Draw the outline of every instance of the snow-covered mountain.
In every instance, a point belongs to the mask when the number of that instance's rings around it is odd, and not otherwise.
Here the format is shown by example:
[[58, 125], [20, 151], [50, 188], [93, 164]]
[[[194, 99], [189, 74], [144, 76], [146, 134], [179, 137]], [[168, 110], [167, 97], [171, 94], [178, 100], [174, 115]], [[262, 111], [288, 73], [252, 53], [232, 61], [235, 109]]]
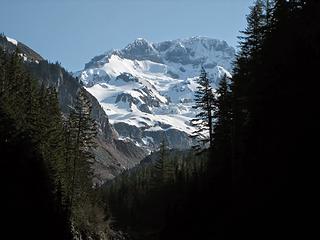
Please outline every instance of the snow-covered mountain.
[[157, 43], [151, 43], [141, 37], [120, 50], [112, 50], [93, 58], [90, 62], [86, 64], [84, 70], [75, 73], [85, 85], [87, 90], [96, 97], [109, 117], [111, 122], [122, 138], [130, 138], [135, 141], [137, 145], [145, 146], [150, 149], [157, 148], [164, 137], [171, 147], [180, 148], [188, 148], [193, 144], [189, 136], [194, 130], [189, 121], [194, 117], [195, 112], [192, 108], [194, 101], [194, 93], [197, 87], [196, 80], [202, 66], [208, 71], [214, 88], [225, 73], [230, 76], [231, 66], [236, 51], [224, 41], [203, 37], [193, 37], [188, 39], [168, 41]]

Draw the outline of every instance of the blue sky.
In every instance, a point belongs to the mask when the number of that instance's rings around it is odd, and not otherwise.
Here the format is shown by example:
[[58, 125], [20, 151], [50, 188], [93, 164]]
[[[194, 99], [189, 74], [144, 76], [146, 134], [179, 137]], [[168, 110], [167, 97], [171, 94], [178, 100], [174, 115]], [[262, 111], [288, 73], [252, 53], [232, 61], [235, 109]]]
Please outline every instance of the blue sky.
[[239, 31], [244, 29], [246, 25], [245, 17], [253, 0], [1, 0], [0, 7], [0, 31], [13, 38], [26, 44], [38, 52], [45, 58], [52, 62], [59, 61], [67, 70], [72, 71], [80, 70], [91, 58], [112, 48], [122, 48], [138, 37], [142, 37], [152, 42], [197, 36], [205, 36], [225, 40], [232, 46], [236, 47]]

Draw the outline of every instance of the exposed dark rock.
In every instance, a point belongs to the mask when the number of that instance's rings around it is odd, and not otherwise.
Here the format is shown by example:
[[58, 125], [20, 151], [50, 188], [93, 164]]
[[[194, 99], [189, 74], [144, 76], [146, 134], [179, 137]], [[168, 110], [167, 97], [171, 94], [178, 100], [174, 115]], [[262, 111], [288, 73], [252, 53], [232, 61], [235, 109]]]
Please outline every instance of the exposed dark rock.
[[188, 149], [192, 147], [195, 143], [188, 135], [187, 133], [180, 131], [176, 129], [168, 129], [164, 131], [144, 131], [143, 134], [144, 137], [151, 137], [155, 146], [160, 146], [161, 142], [166, 139], [169, 148], [182, 149]]
[[185, 68], [181, 67], [178, 69], [182, 72], [186, 72]]
[[179, 75], [169, 70], [167, 73], [169, 76], [175, 79], [179, 79]]
[[120, 74], [120, 75], [116, 77], [116, 80], [122, 79], [123, 81], [128, 82], [138, 82], [138, 79], [131, 74], [129, 73], [124, 73]]
[[147, 147], [151, 150], [156, 150], [164, 139], [168, 142], [168, 147], [172, 148], [181, 149], [187, 149], [195, 145], [195, 141], [189, 137], [187, 133], [171, 128], [172, 126], [168, 124], [164, 124], [159, 122], [157, 126], [161, 127], [164, 130], [154, 131], [147, 130], [151, 127], [142, 128], [122, 122], [114, 123], [115, 130], [116, 129], [120, 136], [126, 138], [130, 138], [142, 145], [146, 143], [141, 139], [146, 138], [152, 139], [152, 140]]
[[144, 39], [138, 39], [136, 40], [121, 51], [121, 55], [126, 58], [128, 59], [139, 60], [150, 60], [156, 62], [161, 62], [161, 58], [159, 57], [158, 53], [152, 44], [151, 44]]
[[208, 63], [203, 65], [204, 68], [207, 69], [212, 69], [217, 66], [217, 63], [213, 62], [215, 63]]
[[142, 104], [138, 106], [138, 109], [143, 112], [151, 114], [153, 113], [151, 112], [149, 106], [146, 104]]
[[122, 122], [118, 122], [113, 125], [116, 130], [119, 134], [120, 136], [124, 137], [128, 137], [132, 139], [137, 141], [141, 141], [142, 135], [142, 130], [136, 126], [127, 124], [127, 123]]
[[[103, 64], [102, 65], [100, 61], [104, 59], [105, 58], [105, 54], [101, 54], [103, 55], [96, 56], [90, 60], [91, 61], [86, 64], [85, 65], [85, 69], [92, 68], [97, 68], [102, 66]], [[108, 61], [108, 59], [105, 59], [104, 63], [107, 63]]]

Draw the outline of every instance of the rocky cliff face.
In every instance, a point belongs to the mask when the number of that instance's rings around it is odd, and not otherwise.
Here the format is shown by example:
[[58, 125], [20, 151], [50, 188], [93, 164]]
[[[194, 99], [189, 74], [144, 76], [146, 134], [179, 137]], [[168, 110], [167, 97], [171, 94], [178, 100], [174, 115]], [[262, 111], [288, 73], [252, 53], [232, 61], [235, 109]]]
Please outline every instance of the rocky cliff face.
[[195, 130], [189, 123], [196, 113], [192, 107], [194, 103], [194, 93], [197, 87], [196, 78], [199, 74], [202, 66], [207, 70], [214, 89], [224, 74], [230, 76], [231, 66], [236, 51], [224, 41], [202, 37], [194, 37], [188, 39], [168, 41], [157, 43], [151, 43], [144, 39], [139, 38], [120, 50], [113, 50], [93, 58], [90, 62], [86, 64], [84, 69], [75, 74], [84, 84], [89, 92], [96, 97], [110, 118], [110, 121], [123, 139], [131, 139], [138, 145], [153, 150], [158, 148], [161, 141], [166, 139], [170, 147], [183, 149], [191, 147], [194, 143], [188, 136]]

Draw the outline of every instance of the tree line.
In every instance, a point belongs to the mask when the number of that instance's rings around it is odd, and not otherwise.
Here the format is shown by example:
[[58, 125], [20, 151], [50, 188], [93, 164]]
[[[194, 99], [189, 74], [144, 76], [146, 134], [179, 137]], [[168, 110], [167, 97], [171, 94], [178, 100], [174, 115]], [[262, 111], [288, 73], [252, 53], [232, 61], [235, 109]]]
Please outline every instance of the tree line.
[[120, 229], [126, 232], [135, 239], [155, 239], [167, 224], [167, 218], [177, 210], [180, 211], [185, 208], [186, 202], [192, 192], [193, 189], [201, 188], [204, 182], [203, 178], [206, 173], [207, 157], [205, 153], [195, 159], [192, 151], [178, 151], [170, 149], [169, 150], [164, 140], [158, 152], [152, 154], [135, 168], [126, 171], [104, 186], [105, 203], [107, 203], [106, 210], [110, 215], [110, 220], [112, 228], [119, 230]]

